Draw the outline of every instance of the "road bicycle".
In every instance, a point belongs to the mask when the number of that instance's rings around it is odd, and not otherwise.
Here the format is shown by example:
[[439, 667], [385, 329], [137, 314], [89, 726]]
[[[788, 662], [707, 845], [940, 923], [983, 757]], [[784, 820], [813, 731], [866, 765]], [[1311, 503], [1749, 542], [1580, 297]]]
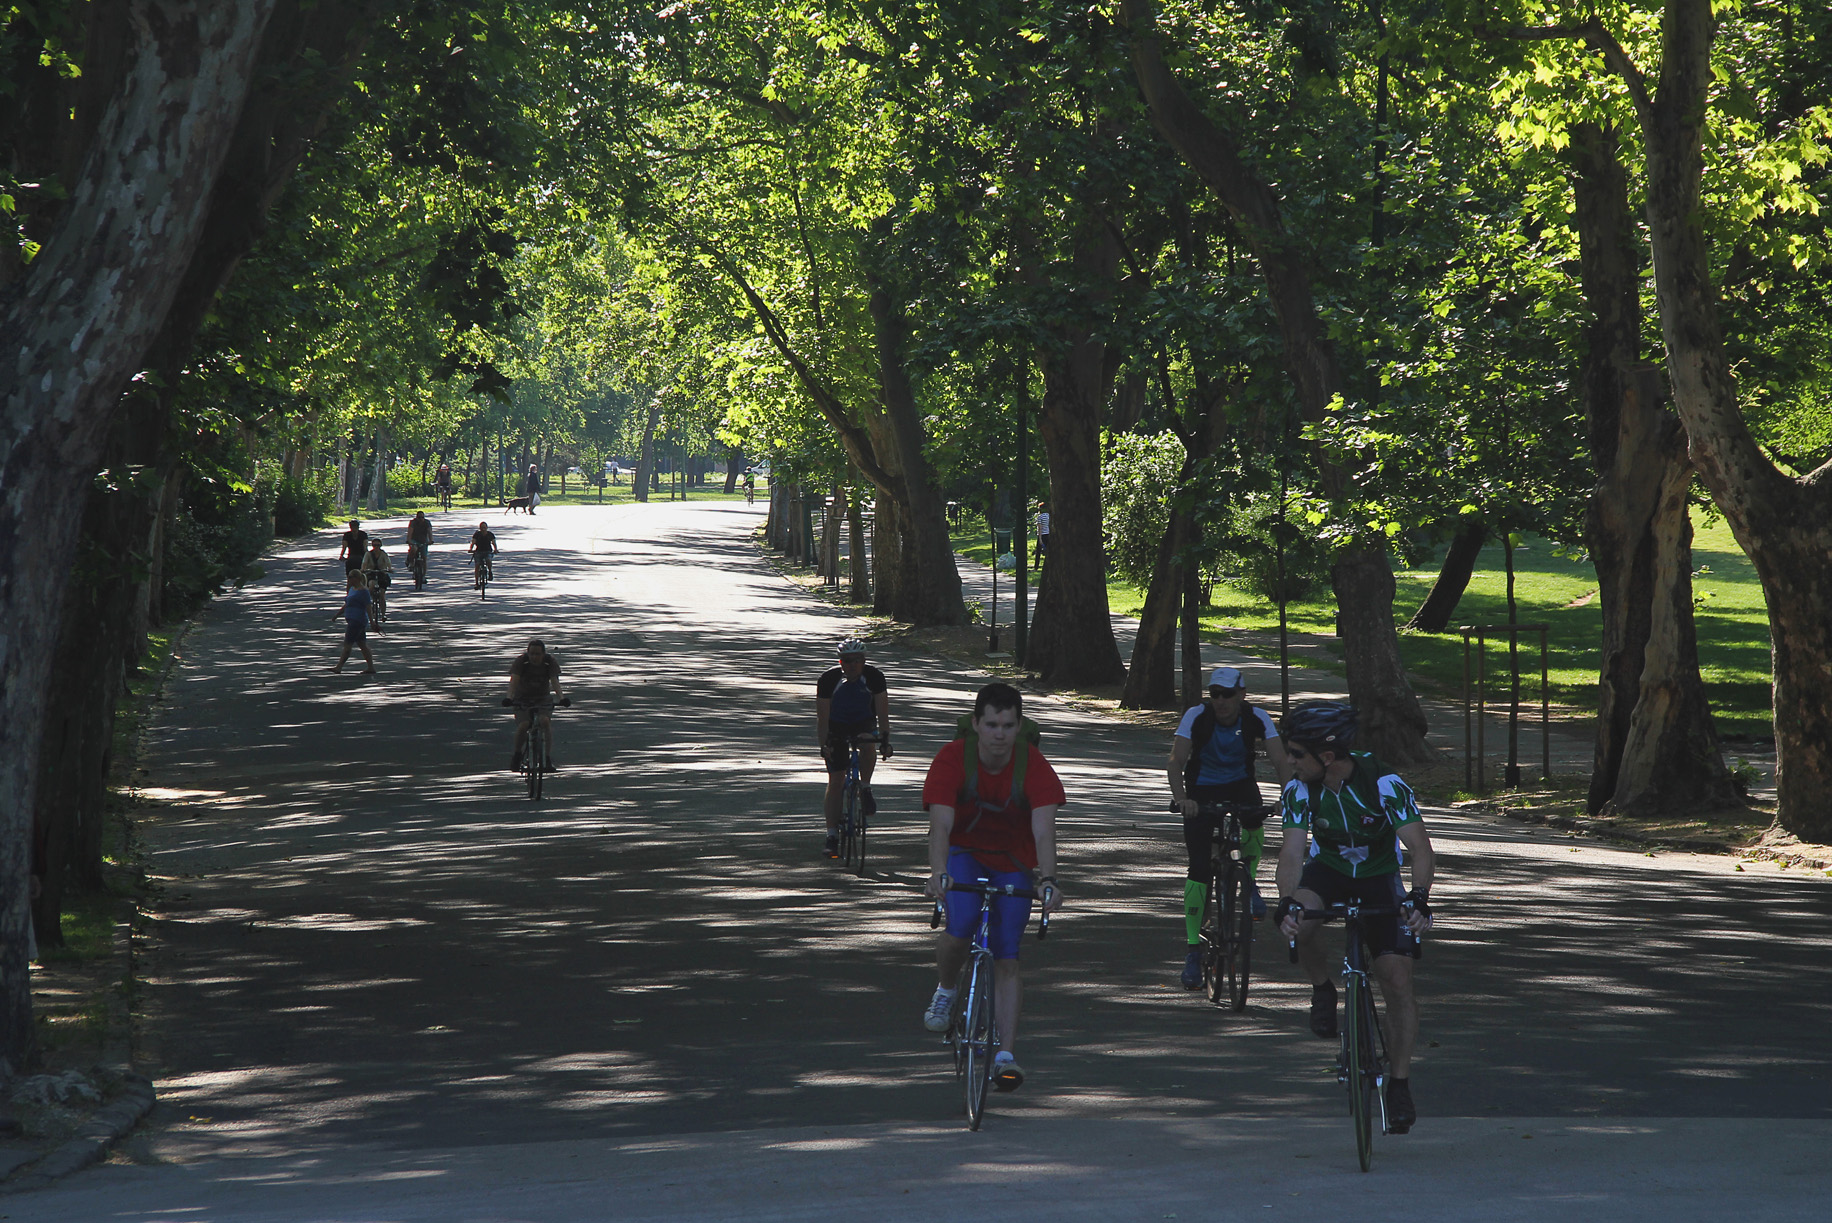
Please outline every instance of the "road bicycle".
[[493, 564], [489, 551], [481, 549], [474, 553], [474, 585], [481, 600], [486, 598], [486, 589], [489, 582], [493, 580]]
[[[530, 726], [521, 757], [520, 771], [525, 780], [530, 801], [538, 801], [543, 797], [544, 777], [550, 770], [547, 732], [543, 725], [543, 715], [550, 715], [555, 705], [553, 701], [519, 702], [505, 697], [501, 702], [503, 706], [516, 709], [518, 713], [525, 711], [530, 714]], [[570, 697], [557, 703], [562, 707], [570, 707]]]
[[[1298, 909], [1303, 921], [1342, 919], [1345, 924], [1345, 946], [1343, 966], [1345, 1000], [1338, 1061], [1338, 1081], [1347, 1085], [1360, 1169], [1370, 1171], [1373, 1149], [1374, 1120], [1378, 1113], [1382, 1135], [1392, 1133], [1387, 1117], [1385, 1094], [1389, 1067], [1386, 1043], [1367, 969], [1365, 924], [1368, 919], [1398, 915], [1403, 918], [1413, 910], [1409, 902], [1398, 905], [1371, 905], [1351, 901], [1314, 909]], [[1298, 962], [1296, 942], [1291, 943], [1291, 962]]]
[[374, 570], [364, 571], [365, 584], [371, 595], [370, 621], [373, 628], [380, 632], [387, 618], [386, 605], [386, 583], [381, 572]]
[[[957, 1079], [963, 1081], [969, 1130], [980, 1129], [999, 1041], [994, 1000], [994, 962], [988, 940], [993, 898], [1003, 896], [1044, 900], [1037, 938], [1046, 938], [1050, 920], [1047, 898], [1054, 890], [1046, 885], [1043, 895], [1015, 884], [993, 885], [986, 881], [970, 884], [950, 878], [948, 890], [980, 895], [980, 912], [968, 956], [957, 979], [953, 1008], [943, 1042], [952, 1046]], [[931, 918], [931, 929], [941, 926], [946, 914], [943, 900], [936, 901]]]
[[862, 746], [879, 742], [877, 734], [861, 733], [849, 737], [847, 741], [850, 752], [848, 766], [842, 786], [842, 809], [839, 837], [843, 864], [862, 877], [864, 873], [866, 833], [872, 804], [868, 803], [869, 793], [864, 786], [861, 770]]
[[[1203, 984], [1212, 1003], [1244, 1011], [1249, 988], [1253, 928], [1252, 905], [1254, 883], [1242, 848], [1243, 818], [1267, 817], [1275, 808], [1271, 805], [1198, 802], [1200, 816], [1210, 822], [1211, 884], [1199, 930], [1199, 945]], [[1179, 805], [1172, 803], [1172, 813], [1180, 812]]]
[[423, 590], [425, 585], [427, 570], [427, 561], [426, 548], [422, 545], [410, 544], [409, 549], [408, 564], [416, 590]]

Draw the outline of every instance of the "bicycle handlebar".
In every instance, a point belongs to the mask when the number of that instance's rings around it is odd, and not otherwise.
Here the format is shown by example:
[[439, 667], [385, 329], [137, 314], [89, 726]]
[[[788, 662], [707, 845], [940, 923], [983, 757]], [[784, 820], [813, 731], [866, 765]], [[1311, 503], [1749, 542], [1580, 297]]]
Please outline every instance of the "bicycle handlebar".
[[[1192, 800], [1197, 802], [1200, 816], [1218, 816], [1230, 814], [1240, 817], [1259, 815], [1270, 816], [1278, 810], [1278, 804], [1246, 804], [1230, 802], [1212, 802], [1201, 800]], [[1168, 805], [1171, 814], [1181, 814], [1181, 801], [1193, 801], [1187, 798], [1183, 800], [1174, 800]]]
[[[1056, 889], [1047, 886], [1042, 893], [1013, 884], [999, 885], [962, 883], [950, 877], [948, 890], [971, 893], [984, 897], [1003, 896], [1046, 901], [1046, 906], [1041, 913], [1037, 937], [1040, 941], [1047, 936], [1050, 920], [1050, 911], [1047, 905], [1047, 896]], [[944, 901], [938, 898], [935, 902], [931, 915], [931, 929], [939, 928], [944, 916]]]
[[[1301, 921], [1325, 921], [1349, 916], [1351, 906], [1343, 901], [1320, 909], [1296, 908], [1290, 911], [1298, 914]], [[1408, 900], [1397, 906], [1389, 905], [1353, 905], [1354, 914], [1357, 918], [1402, 915], [1415, 911], [1412, 902]], [[1291, 963], [1298, 963], [1297, 942], [1293, 939], [1290, 943], [1289, 957]]]

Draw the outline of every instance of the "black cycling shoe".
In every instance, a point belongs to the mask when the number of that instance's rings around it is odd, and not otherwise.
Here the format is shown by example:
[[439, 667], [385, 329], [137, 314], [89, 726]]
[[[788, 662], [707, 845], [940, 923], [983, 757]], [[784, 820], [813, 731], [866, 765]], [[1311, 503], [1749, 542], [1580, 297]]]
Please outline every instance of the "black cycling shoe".
[[1386, 1087], [1386, 1111], [1388, 1132], [1392, 1134], [1403, 1134], [1408, 1132], [1417, 1119], [1416, 1109], [1410, 1092], [1408, 1079], [1389, 1078]]
[[868, 817], [876, 813], [877, 807], [875, 796], [869, 787], [864, 787], [861, 792], [861, 808], [864, 814]]
[[828, 836], [825, 841], [823, 852], [823, 856], [829, 859], [838, 859], [840, 855], [839, 850], [839, 840], [837, 836]]
[[519, 772], [522, 767], [523, 758], [521, 753], [513, 753], [509, 770]]
[[1310, 1010], [1310, 1026], [1313, 1033], [1320, 1038], [1335, 1038], [1338, 1033], [1336, 1013], [1336, 989], [1332, 981], [1327, 980], [1314, 986]]

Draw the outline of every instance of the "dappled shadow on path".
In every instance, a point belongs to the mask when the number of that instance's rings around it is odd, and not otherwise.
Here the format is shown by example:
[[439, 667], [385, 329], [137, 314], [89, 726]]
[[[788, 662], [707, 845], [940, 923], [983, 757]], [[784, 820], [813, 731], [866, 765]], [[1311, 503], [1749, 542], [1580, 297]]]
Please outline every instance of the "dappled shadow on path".
[[[959, 1105], [947, 1054], [917, 1023], [932, 982], [926, 905], [915, 892], [925, 858], [919, 780], [979, 681], [939, 659], [879, 652], [894, 687], [899, 756], [881, 770], [868, 878], [848, 877], [820, 858], [811, 686], [852, 617], [807, 600], [758, 561], [736, 513], [697, 506], [554, 515], [508, 530], [490, 599], [476, 600], [461, 558], [437, 548], [428, 591], [397, 590], [374, 679], [332, 674], [337, 572], [322, 541], [272, 557], [265, 581], [215, 606], [188, 643], [151, 742], [148, 781], [176, 801], [147, 830], [161, 887], [145, 945], [148, 1033], [174, 1152], [307, 1150], [332, 1142], [425, 1146], [824, 1123], [950, 1121]], [[1827, 1116], [1827, 1053], [1804, 1037], [1828, 999], [1826, 892], [1816, 883], [1736, 878], [1716, 867], [1592, 849], [1574, 856], [1561, 836], [1447, 818], [1438, 825], [1443, 923], [1421, 969], [1427, 1012], [1417, 1091], [1427, 1114]], [[1244, 1015], [1223, 1014], [1174, 985], [1180, 959], [1181, 840], [1163, 805], [1163, 736], [1041, 701], [1035, 712], [1072, 798], [1063, 815], [1063, 880], [1072, 904], [1046, 944], [1025, 944], [1032, 985], [1023, 1049], [1033, 1080], [995, 1108], [1012, 1116], [1190, 1117], [1222, 1112], [1336, 1114], [1332, 1047], [1304, 1032], [1304, 988], [1263, 926], [1256, 951], [1263, 976]], [[556, 715], [557, 773], [544, 803], [529, 804], [507, 771], [508, 717], [497, 705], [509, 657], [536, 633], [563, 659], [574, 707]]]

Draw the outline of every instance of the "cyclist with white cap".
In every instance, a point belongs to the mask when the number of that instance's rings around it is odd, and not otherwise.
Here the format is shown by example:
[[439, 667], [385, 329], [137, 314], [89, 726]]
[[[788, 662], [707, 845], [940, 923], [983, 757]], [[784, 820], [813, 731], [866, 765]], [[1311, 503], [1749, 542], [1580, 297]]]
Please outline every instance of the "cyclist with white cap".
[[824, 810], [826, 829], [824, 852], [829, 859], [839, 857], [838, 836], [842, 816], [843, 788], [850, 757], [852, 736], [872, 732], [875, 722], [879, 743], [862, 745], [860, 767], [863, 809], [869, 816], [877, 807], [869, 786], [879, 753], [887, 760], [892, 756], [887, 681], [880, 670], [865, 663], [865, 643], [851, 637], [838, 645], [838, 665], [821, 674], [816, 693], [817, 739], [827, 770]]
[[[1193, 990], [1201, 985], [1199, 930], [1210, 889], [1214, 886], [1211, 846], [1216, 818], [1200, 815], [1200, 802], [1259, 805], [1262, 800], [1254, 775], [1255, 752], [1262, 745], [1282, 786], [1292, 774], [1277, 728], [1269, 714], [1245, 701], [1244, 677], [1237, 668], [1222, 666], [1211, 672], [1207, 700], [1186, 710], [1175, 733], [1168, 770], [1170, 793], [1182, 813], [1188, 860], [1184, 892], [1187, 953], [1180, 983]], [[1249, 880], [1256, 874], [1264, 845], [1264, 817], [1242, 817], [1242, 848]], [[1250, 903], [1255, 920], [1265, 917], [1266, 906], [1254, 884]]]

